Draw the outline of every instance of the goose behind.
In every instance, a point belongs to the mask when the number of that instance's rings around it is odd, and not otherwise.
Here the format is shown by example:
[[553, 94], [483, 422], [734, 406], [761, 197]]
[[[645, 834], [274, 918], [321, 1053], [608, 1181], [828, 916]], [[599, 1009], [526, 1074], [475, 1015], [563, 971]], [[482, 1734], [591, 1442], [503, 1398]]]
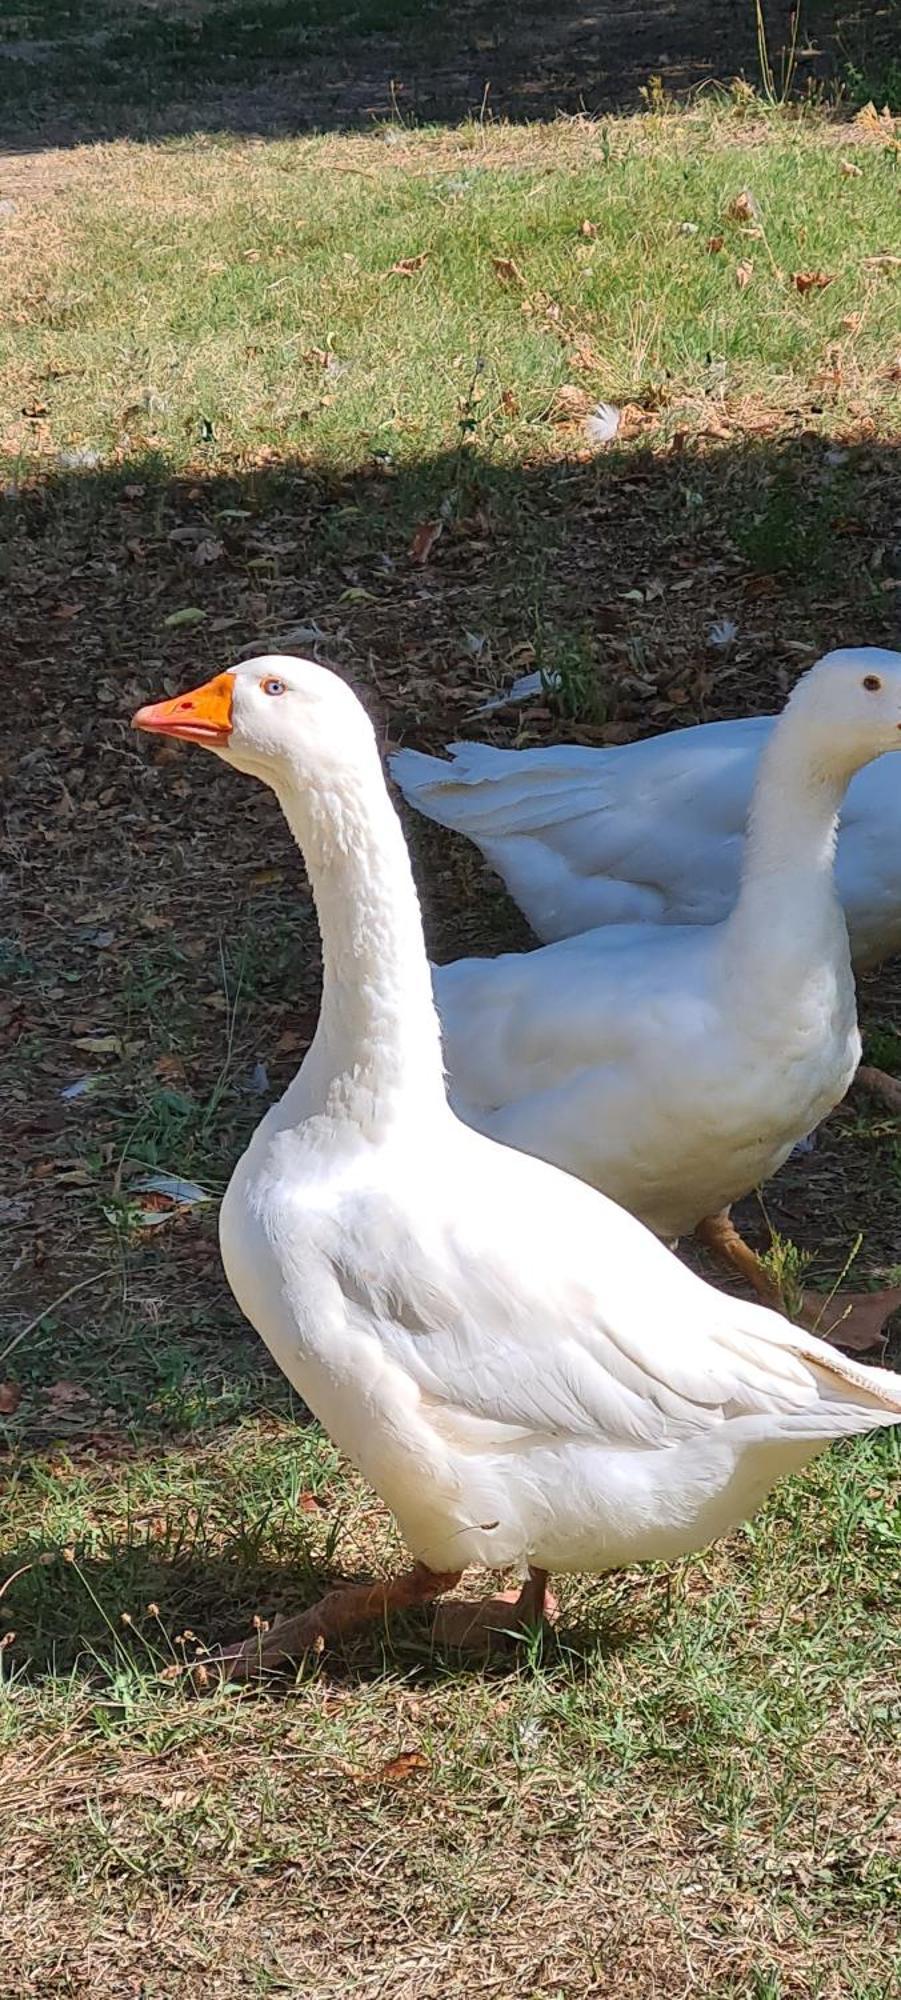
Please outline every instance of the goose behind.
[[[542, 942], [552, 942], [608, 924], [710, 924], [727, 916], [738, 894], [748, 809], [761, 756], [779, 718], [757, 716], [700, 724], [609, 749], [565, 744], [516, 751], [468, 741], [449, 745], [447, 760], [405, 748], [390, 758], [391, 773], [407, 801], [425, 816], [473, 841], [496, 872]], [[901, 950], [901, 790], [896, 769], [882, 757], [853, 776], [842, 811], [836, 867], [837, 888], [847, 921], [855, 966], [862, 970]], [[882, 649], [859, 648], [878, 673]]]
[[459, 961], [436, 971], [434, 985], [442, 1020], [453, 1103], [478, 1128], [576, 1173], [621, 1202], [665, 1239], [677, 1238], [722, 1211], [778, 1169], [793, 1148], [844, 1097], [860, 1059], [860, 1044], [846, 924], [833, 879], [836, 832], [843, 795], [853, 775], [867, 760], [901, 747], [901, 655], [866, 649], [830, 654], [800, 682], [763, 750], [752, 800], [739, 897], [729, 916], [714, 926], [613, 925], [528, 952]]
[[498, 1146], [458, 1121], [448, 1107], [418, 904], [402, 836], [386, 793], [372, 730], [353, 694], [324, 668], [290, 657], [248, 661], [190, 694], [141, 709], [137, 727], [201, 742], [274, 789], [306, 857], [323, 931], [324, 997], [314, 1042], [293, 1084], [263, 1120], [233, 1175], [220, 1215], [223, 1261], [238, 1302], [304, 1400], [393, 1511], [415, 1559], [413, 1570], [382, 1584], [345, 1589], [224, 1657], [233, 1674], [274, 1663], [394, 1607], [439, 1594], [471, 1563], [528, 1573], [519, 1608], [525, 1616], [540, 1606], [547, 1569], [596, 1569], [696, 1549], [744, 1518], [775, 1480], [838, 1438], [899, 1420], [901, 1383], [889, 1373], [852, 1364], [764, 1309], [721, 1296], [678, 1263], [639, 1223], [592, 1190], [539, 1161]]

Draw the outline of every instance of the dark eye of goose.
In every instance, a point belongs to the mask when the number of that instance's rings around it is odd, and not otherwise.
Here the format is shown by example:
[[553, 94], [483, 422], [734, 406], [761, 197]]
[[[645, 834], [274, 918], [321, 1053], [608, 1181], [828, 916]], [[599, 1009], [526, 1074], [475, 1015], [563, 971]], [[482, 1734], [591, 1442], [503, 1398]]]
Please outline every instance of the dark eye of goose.
[[880, 678], [874, 674], [869, 674], [864, 677], [862, 684], [864, 689], [868, 691], [879, 691], [882, 685]]

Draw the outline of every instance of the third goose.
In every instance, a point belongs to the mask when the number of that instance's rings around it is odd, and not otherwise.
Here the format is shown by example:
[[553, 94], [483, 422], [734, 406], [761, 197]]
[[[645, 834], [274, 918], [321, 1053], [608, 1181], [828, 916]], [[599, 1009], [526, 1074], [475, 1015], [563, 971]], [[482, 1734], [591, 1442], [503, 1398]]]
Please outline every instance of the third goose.
[[[435, 972], [435, 987], [455, 1108], [482, 1131], [567, 1169], [609, 1194], [667, 1240], [704, 1226], [706, 1236], [769, 1297], [772, 1283], [727, 1220], [730, 1205], [774, 1172], [845, 1094], [859, 1062], [860, 1046], [847, 929], [833, 879], [836, 832], [844, 793], [856, 771], [884, 752], [901, 748], [901, 654], [866, 650], [832, 653], [800, 681], [762, 751], [752, 801], [737, 904], [724, 920], [710, 925], [613, 925], [523, 954], [459, 961]], [[901, 1301], [897, 1292], [882, 1296], [886, 1313]], [[860, 1307], [872, 1327], [873, 1297]]]

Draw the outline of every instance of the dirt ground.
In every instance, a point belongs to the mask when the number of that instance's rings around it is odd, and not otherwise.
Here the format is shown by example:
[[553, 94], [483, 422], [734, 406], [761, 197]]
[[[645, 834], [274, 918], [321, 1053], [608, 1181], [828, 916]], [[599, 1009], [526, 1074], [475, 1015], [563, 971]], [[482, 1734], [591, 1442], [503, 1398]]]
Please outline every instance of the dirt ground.
[[[248, 1080], [262, 1063], [268, 1092], [284, 1087], [312, 1033], [318, 998], [318, 931], [290, 838], [268, 795], [178, 745], [147, 751], [128, 729], [137, 703], [204, 677], [239, 650], [316, 649], [359, 685], [381, 723], [385, 746], [406, 740], [432, 749], [469, 731], [503, 742], [609, 741], [698, 719], [776, 706], [803, 663], [859, 626], [859, 580], [880, 540], [897, 459], [890, 448], [859, 446], [851, 454], [856, 496], [839, 571], [801, 591], [796, 577], [752, 575], [731, 544], [728, 520], [756, 466], [754, 453], [691, 455], [691, 479], [711, 501], [702, 534], [677, 511], [688, 463], [676, 458], [518, 468], [507, 493], [471, 464], [470, 507], [424, 567], [409, 557], [403, 483], [375, 472], [344, 481], [280, 472], [274, 483], [261, 473], [110, 486], [88, 476], [24, 495], [10, 552], [3, 672], [10, 729], [5, 757], [7, 985], [0, 1015], [9, 1061], [3, 1197], [12, 1257], [12, 1327], [93, 1270], [120, 1284], [114, 1208], [143, 1154], [136, 1140], [156, 1092], [173, 1084], [199, 1105], [221, 1088], [207, 1171], [223, 1179], [261, 1104]], [[824, 1127], [812, 1156], [791, 1163], [766, 1192], [771, 1223], [816, 1256], [816, 1277], [836, 1276], [859, 1227], [866, 1240], [854, 1276], [876, 1282], [898, 1259], [896, 1141], [891, 1121], [854, 1099]], [[603, 727], [568, 722], [542, 704], [474, 722], [488, 680], [507, 680], [533, 656], [522, 600], [522, 551], [537, 537], [553, 549], [542, 615], [562, 635], [592, 633], [607, 713]], [[527, 928], [471, 848], [408, 816], [430, 945], [437, 959], [528, 944]], [[159, 1315], [214, 1289], [224, 1321], [245, 1339], [218, 1266], [212, 1224], [198, 1211], [160, 1240], [127, 1241], [127, 1284], [149, 1286]], [[223, 509], [231, 508], [224, 563], [191, 574], [191, 600], [206, 616], [196, 630], [165, 627], [162, 607], [181, 598], [191, 533], [222, 532]], [[380, 544], [349, 562], [327, 548], [335, 519], [348, 505], [377, 510]], [[890, 968], [862, 985], [862, 1013], [869, 1026], [898, 1020], [898, 970]], [[726, 602], [744, 635], [735, 659], [723, 662], [706, 647], [705, 631]], [[802, 438], [774, 455], [800, 481], [813, 482], [822, 445]], [[897, 644], [893, 594], [884, 594], [861, 636]], [[90, 1321], [104, 1297], [88, 1291], [61, 1308], [59, 1330]], [[176, 1136], [162, 1134], [159, 1166], [195, 1172]], [[652, 575], [668, 609], [623, 601]], [[491, 670], [473, 658], [469, 635], [492, 631]], [[768, 1241], [764, 1214], [752, 1199], [743, 1218], [758, 1243]], [[64, 1094], [84, 1073], [101, 1080], [85, 1096]], [[628, 666], [637, 637], [644, 648], [641, 686]]]
[[[356, 19], [329, 22], [326, 10], [251, 46], [239, 32], [181, 64], [146, 35], [147, 0], [110, 0], [108, 16], [58, 24], [67, 41], [29, 33], [14, 20], [0, 46], [0, 94], [7, 147], [30, 150], [122, 135], [153, 137], [197, 131], [273, 134], [365, 127], [382, 120], [417, 123], [479, 117], [520, 121], [584, 112], [590, 115], [637, 109], [653, 76], [672, 99], [739, 75], [759, 83], [755, 12], [750, 0], [643, 0], [548, 8], [523, 0], [499, 7], [475, 0], [451, 9], [403, 7], [395, 28]], [[858, 0], [807, 0], [797, 47], [795, 92], [848, 86], [850, 72], [879, 76], [897, 43], [898, 0], [862, 7]], [[790, 35], [790, 6], [767, 5], [770, 56], [778, 88], [784, 47]], [[123, 28], [138, 19], [144, 31], [132, 61], [126, 43], [120, 72], [105, 61]], [[163, 22], [206, 19], [213, 10], [202, 0], [188, 7], [164, 0], [153, 11]]]

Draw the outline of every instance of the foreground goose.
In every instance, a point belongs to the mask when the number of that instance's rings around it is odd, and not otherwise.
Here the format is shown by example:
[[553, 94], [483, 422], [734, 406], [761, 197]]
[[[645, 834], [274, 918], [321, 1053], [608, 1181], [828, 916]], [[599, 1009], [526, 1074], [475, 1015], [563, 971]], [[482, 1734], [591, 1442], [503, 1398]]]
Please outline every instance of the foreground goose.
[[[901, 748], [901, 654], [847, 651], [830, 654], [800, 681], [763, 750], [751, 805], [738, 900], [728, 917], [711, 925], [612, 925], [527, 953], [458, 961], [435, 973], [454, 1108], [482, 1131], [576, 1173], [623, 1205], [668, 1241], [697, 1229], [773, 1303], [774, 1283], [729, 1222], [728, 1208], [770, 1175], [845, 1095], [859, 1063], [860, 1047], [847, 929], [832, 877], [836, 831], [843, 795], [855, 771], [884, 752]], [[837, 1301], [832, 1314], [840, 1338], [872, 1344], [884, 1315], [901, 1304], [901, 1289]], [[885, 756], [883, 763], [901, 786], [901, 767]]]
[[854, 1363], [764, 1308], [725, 1297], [697, 1278], [631, 1216], [575, 1179], [473, 1132], [449, 1110], [419, 908], [402, 833], [384, 785], [372, 727], [350, 689], [318, 665], [288, 657], [247, 661], [190, 693], [141, 709], [137, 727], [198, 742], [272, 786], [305, 856], [322, 929], [324, 976], [318, 1031], [296, 1078], [262, 1122], [234, 1173], [221, 1210], [222, 1259], [236, 1299], [300, 1395], [393, 1512], [415, 1560], [412, 1569], [386, 1582], [347, 1588], [224, 1656], [233, 1675], [279, 1663], [363, 1622], [452, 1588], [467, 1565], [514, 1566], [526, 1578], [515, 1615], [531, 1622], [540, 1613], [548, 1570], [594, 1570], [694, 1551], [746, 1518], [774, 1482], [838, 1439], [901, 1418], [901, 1377]]
[[[405, 749], [391, 759], [391, 773], [406, 798], [424, 815], [472, 840], [502, 879], [539, 938], [548, 943], [604, 925], [625, 923], [710, 924], [728, 915], [739, 886], [746, 821], [760, 761], [779, 719], [765, 716], [699, 725], [614, 748], [563, 746], [514, 751], [468, 742], [449, 745], [450, 762]], [[871, 966], [901, 949], [901, 786], [897, 767], [878, 760], [854, 776], [843, 808], [836, 874], [857, 968]], [[853, 650], [862, 675], [898, 667], [901, 655], [872, 647]]]

